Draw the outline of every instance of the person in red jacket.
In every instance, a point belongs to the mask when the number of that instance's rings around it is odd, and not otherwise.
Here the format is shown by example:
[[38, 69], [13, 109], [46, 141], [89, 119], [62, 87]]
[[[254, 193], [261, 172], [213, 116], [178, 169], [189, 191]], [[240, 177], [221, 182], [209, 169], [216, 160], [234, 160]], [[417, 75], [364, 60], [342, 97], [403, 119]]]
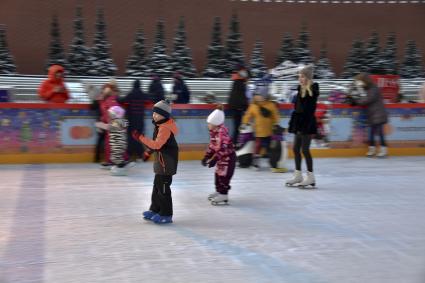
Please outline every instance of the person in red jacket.
[[65, 86], [63, 78], [64, 76], [64, 68], [59, 65], [53, 65], [49, 67], [48, 75], [48, 79], [43, 82], [40, 87], [38, 92], [40, 97], [47, 102], [62, 103], [66, 102], [70, 98], [69, 93]]

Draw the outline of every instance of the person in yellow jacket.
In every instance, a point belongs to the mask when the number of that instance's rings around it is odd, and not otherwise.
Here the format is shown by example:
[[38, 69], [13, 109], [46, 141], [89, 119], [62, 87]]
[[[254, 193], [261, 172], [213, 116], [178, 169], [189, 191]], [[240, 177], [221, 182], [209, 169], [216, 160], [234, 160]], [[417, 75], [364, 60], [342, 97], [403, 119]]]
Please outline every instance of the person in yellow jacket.
[[273, 102], [258, 94], [256, 94], [243, 117], [242, 122], [244, 124], [250, 124], [253, 120], [256, 139], [255, 142], [255, 146], [253, 164], [255, 168], [259, 169], [259, 159], [261, 155], [261, 150], [265, 149], [267, 151], [270, 145], [272, 133], [273, 125], [279, 124], [279, 113], [278, 108], [275, 102]]

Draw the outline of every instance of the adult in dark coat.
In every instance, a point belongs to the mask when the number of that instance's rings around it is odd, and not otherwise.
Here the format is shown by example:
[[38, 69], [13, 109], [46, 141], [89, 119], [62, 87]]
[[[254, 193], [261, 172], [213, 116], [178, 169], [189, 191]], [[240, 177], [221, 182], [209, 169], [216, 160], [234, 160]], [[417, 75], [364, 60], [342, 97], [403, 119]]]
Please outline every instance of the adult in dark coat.
[[[351, 97], [352, 101], [352, 105], [357, 105], [366, 106], [367, 117], [370, 128], [369, 137], [369, 150], [366, 156], [370, 157], [376, 154], [379, 157], [385, 157], [387, 154], [387, 147], [383, 130], [384, 124], [388, 123], [388, 115], [384, 105], [383, 99], [378, 87], [373, 82], [370, 76], [364, 73], [360, 73], [355, 78], [353, 89], [351, 94], [356, 93]], [[380, 152], [376, 153], [374, 136], [377, 134], [380, 138]]]
[[149, 93], [149, 100], [154, 104], [160, 101], [165, 99], [164, 95], [165, 93], [160, 77], [156, 75], [155, 74], [152, 78], [152, 80], [149, 86], [148, 95]]
[[146, 97], [145, 93], [141, 90], [141, 83], [139, 80], [135, 80], [133, 84], [133, 88], [125, 97], [119, 98], [119, 102], [126, 105], [126, 117], [129, 123], [128, 129], [128, 143], [127, 152], [129, 157], [131, 158], [135, 156], [138, 158], [142, 158], [143, 156], [144, 149], [143, 145], [133, 139], [131, 135], [134, 130], [136, 130], [140, 133], [144, 133], [144, 112], [145, 108], [144, 105]]
[[[91, 102], [90, 108], [95, 114], [96, 118], [96, 122], [100, 122], [101, 120], [101, 111], [100, 106], [101, 102], [103, 99], [103, 94], [100, 92], [101, 91], [92, 85], [88, 85], [86, 89], [88, 95], [92, 100], [92, 104]], [[105, 130], [98, 128], [97, 129], [97, 136], [95, 148], [95, 153], [94, 162], [98, 164], [101, 160], [102, 151], [103, 152], [104, 152], [105, 134]]]
[[179, 104], [186, 104], [190, 102], [190, 92], [187, 86], [179, 74], [174, 77], [174, 83], [172, 91], [173, 94], [177, 96], [177, 97], [174, 101], [174, 103]]
[[233, 133], [232, 138], [234, 143], [236, 144], [238, 137], [239, 133], [239, 129], [244, 113], [248, 107], [248, 100], [246, 96], [246, 83], [248, 79], [248, 72], [244, 69], [242, 69], [232, 75], [232, 81], [233, 79], [232, 88], [229, 96], [228, 103], [229, 107], [232, 112], [233, 120]]

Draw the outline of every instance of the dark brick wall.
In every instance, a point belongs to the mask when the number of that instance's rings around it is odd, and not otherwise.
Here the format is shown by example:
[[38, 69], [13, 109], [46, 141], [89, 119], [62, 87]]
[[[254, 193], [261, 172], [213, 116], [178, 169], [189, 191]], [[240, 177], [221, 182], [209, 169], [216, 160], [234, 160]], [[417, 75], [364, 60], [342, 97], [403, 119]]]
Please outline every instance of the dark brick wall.
[[261, 3], [221, 0], [106, 0], [102, 1], [50, 0], [0, 0], [0, 24], [7, 24], [9, 46], [15, 58], [20, 73], [31, 74], [43, 73], [50, 38], [49, 34], [51, 15], [56, 11], [60, 18], [63, 43], [67, 49], [72, 37], [72, 30], [76, 4], [82, 4], [85, 19], [86, 39], [91, 45], [94, 30], [96, 5], [103, 5], [108, 26], [108, 36], [112, 46], [113, 59], [119, 68], [119, 73], [123, 74], [126, 59], [130, 52], [136, 29], [140, 24], [144, 26], [149, 46], [154, 40], [156, 20], [161, 17], [166, 21], [166, 34], [169, 51], [172, 46], [172, 40], [180, 16], [185, 16], [188, 35], [188, 44], [192, 49], [196, 67], [201, 70], [204, 65], [214, 16], [221, 16], [225, 35], [228, 29], [228, 24], [233, 8], [239, 13], [245, 53], [249, 58], [255, 39], [264, 40], [266, 61], [269, 67], [273, 66], [283, 33], [287, 31], [297, 35], [303, 21], [307, 23], [311, 36], [311, 48], [315, 56], [319, 56], [319, 51], [322, 41], [327, 42], [330, 59], [336, 71], [340, 73], [352, 41], [357, 35], [366, 40], [374, 28], [379, 32], [383, 44], [388, 32], [393, 31], [397, 33], [399, 47], [399, 57], [403, 54], [405, 42], [409, 39], [415, 39], [425, 59], [425, 37], [422, 30], [425, 25], [425, 4], [305, 4]]

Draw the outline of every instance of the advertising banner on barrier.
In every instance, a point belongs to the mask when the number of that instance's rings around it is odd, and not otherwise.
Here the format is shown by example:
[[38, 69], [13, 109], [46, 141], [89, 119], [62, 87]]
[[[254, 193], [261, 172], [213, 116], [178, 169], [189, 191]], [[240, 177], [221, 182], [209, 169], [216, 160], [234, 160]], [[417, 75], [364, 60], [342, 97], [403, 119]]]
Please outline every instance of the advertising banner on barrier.
[[[93, 125], [95, 121], [95, 114], [90, 111], [87, 105], [65, 105], [61, 109], [59, 105], [45, 104], [27, 104], [24, 108], [21, 104], [7, 103], [0, 103], [0, 154], [18, 154], [83, 153], [91, 154], [95, 145], [96, 133]], [[319, 131], [312, 144], [312, 148], [330, 149], [335, 148], [363, 148], [367, 147], [368, 131], [367, 119], [365, 109], [360, 107], [352, 107], [343, 104], [321, 105], [318, 108], [317, 116]], [[388, 104], [389, 123], [385, 125], [384, 131], [390, 147], [425, 147], [425, 104]], [[179, 144], [188, 148], [205, 145], [209, 142], [209, 135], [205, 118], [211, 111], [211, 107], [204, 105], [187, 105], [175, 107], [173, 114], [180, 129], [180, 133], [177, 137]], [[292, 106], [282, 104], [280, 108], [281, 119], [280, 125], [286, 129]], [[152, 136], [153, 126], [150, 122], [151, 111], [145, 112], [145, 132], [146, 136]], [[227, 112], [226, 124], [232, 133], [232, 126], [231, 113]], [[293, 138], [289, 134], [286, 139], [290, 144]]]

